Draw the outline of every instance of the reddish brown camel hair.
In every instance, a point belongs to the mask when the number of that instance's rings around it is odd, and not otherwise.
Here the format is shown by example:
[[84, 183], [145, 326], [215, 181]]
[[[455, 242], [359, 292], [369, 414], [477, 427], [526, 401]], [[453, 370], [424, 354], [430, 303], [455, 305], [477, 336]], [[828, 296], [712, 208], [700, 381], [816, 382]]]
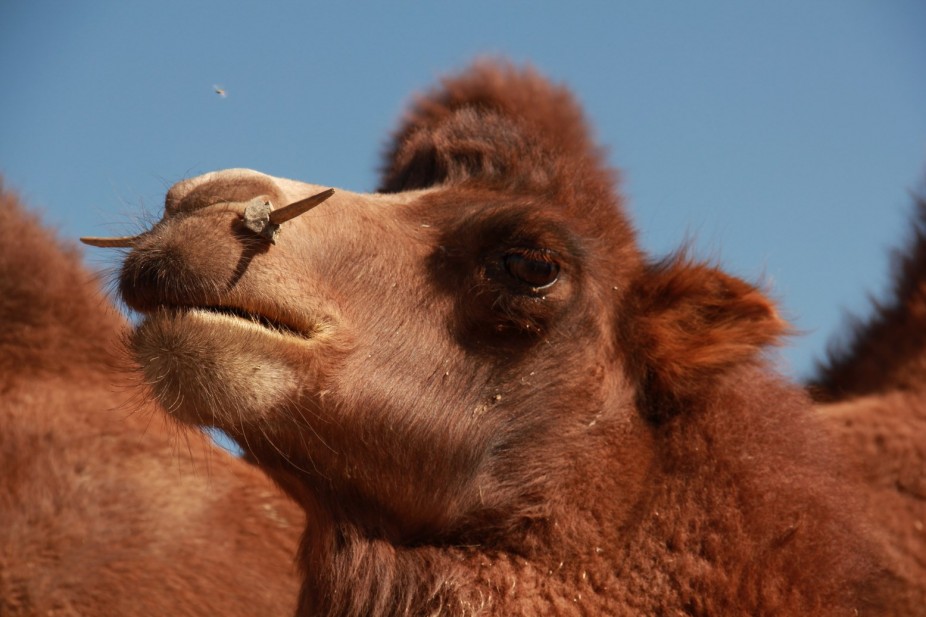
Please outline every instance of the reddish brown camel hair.
[[305, 519], [300, 510], [253, 467], [214, 448], [198, 432], [181, 436], [151, 404], [125, 404], [128, 394], [114, 387], [112, 350], [119, 349], [125, 323], [99, 289], [74, 248], [59, 242], [0, 185], [0, 616], [131, 616], [172, 615], [181, 616], [292, 615], [300, 584], [293, 560]]
[[891, 574], [888, 550], [870, 532], [858, 486], [848, 483], [834, 442], [804, 391], [775, 374], [763, 354], [788, 329], [760, 289], [681, 254], [658, 260], [643, 254], [601, 156], [571, 95], [531, 71], [481, 63], [416, 101], [388, 148], [379, 194], [337, 193], [322, 205], [282, 225], [274, 243], [254, 232], [254, 197], [279, 207], [326, 189], [241, 169], [214, 173], [178, 183], [168, 192], [163, 220], [131, 242], [119, 284], [125, 302], [144, 316], [130, 343], [154, 394], [182, 422], [220, 426], [306, 509], [309, 522], [299, 551], [304, 574], [299, 615], [887, 615], [901, 581]]
[[852, 480], [858, 484], [853, 490], [864, 497], [877, 542], [889, 550], [891, 575], [904, 582], [893, 599], [897, 614], [918, 615], [926, 613], [926, 202], [919, 200], [913, 222], [913, 237], [906, 249], [894, 254], [894, 288], [885, 300], [875, 303], [873, 315], [865, 321], [856, 321], [848, 340], [842, 340], [819, 371], [810, 391], [822, 402], [820, 409], [830, 428], [845, 447], [844, 455], [852, 464]]

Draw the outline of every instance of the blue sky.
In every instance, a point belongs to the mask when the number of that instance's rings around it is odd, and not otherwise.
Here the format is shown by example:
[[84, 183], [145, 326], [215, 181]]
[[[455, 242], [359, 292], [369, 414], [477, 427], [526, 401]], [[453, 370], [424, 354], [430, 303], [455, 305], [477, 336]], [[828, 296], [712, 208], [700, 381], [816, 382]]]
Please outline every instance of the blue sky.
[[[790, 373], [806, 374], [847, 311], [865, 313], [866, 295], [884, 290], [889, 250], [905, 238], [912, 191], [922, 187], [926, 165], [926, 4], [918, 0], [647, 2], [183, 2], [0, 0], [0, 174], [67, 237], [136, 231], [139, 212], [157, 213], [167, 187], [184, 177], [226, 167], [250, 167], [275, 175], [355, 190], [373, 189], [382, 145], [409, 97], [479, 55], [499, 55], [531, 64], [575, 91], [623, 178], [622, 188], [646, 249], [660, 255], [691, 239], [698, 255], [719, 260], [730, 271], [753, 280], [764, 277], [789, 318], [804, 333], [781, 352]], [[93, 268], [112, 267], [111, 255], [96, 248], [84, 251]], [[212, 84], [222, 84], [229, 96], [215, 95]]]

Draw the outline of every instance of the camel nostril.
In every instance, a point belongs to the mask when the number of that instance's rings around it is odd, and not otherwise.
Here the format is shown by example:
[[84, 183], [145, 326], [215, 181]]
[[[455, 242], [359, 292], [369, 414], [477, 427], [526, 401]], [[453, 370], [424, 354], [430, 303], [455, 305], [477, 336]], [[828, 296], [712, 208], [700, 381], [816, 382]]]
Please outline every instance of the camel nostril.
[[251, 170], [235, 169], [209, 173], [177, 183], [169, 190], [165, 200], [165, 219], [181, 213], [194, 211], [223, 203], [245, 203], [259, 196], [280, 203], [284, 200], [273, 178]]

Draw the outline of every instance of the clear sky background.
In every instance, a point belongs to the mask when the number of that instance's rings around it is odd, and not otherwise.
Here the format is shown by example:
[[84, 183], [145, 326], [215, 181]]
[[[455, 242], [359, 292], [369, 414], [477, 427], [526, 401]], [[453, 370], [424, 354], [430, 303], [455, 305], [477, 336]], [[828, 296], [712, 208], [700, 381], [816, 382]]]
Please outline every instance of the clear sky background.
[[[698, 255], [719, 260], [730, 271], [753, 280], [764, 277], [789, 318], [804, 333], [781, 353], [787, 371], [805, 376], [849, 312], [865, 314], [868, 294], [885, 290], [890, 250], [906, 238], [913, 191], [922, 188], [926, 165], [926, 3], [921, 0], [841, 0], [589, 2], [505, 1], [276, 2], [0, 0], [0, 174], [65, 237], [136, 232], [138, 212], [157, 213], [167, 187], [185, 177], [226, 167], [251, 167], [271, 174], [360, 191], [373, 189], [382, 145], [411, 95], [481, 55], [496, 55], [531, 64], [575, 91], [623, 178], [622, 189], [647, 249], [657, 255], [691, 239]], [[95, 268], [113, 267], [113, 253], [86, 248], [87, 261]], [[226, 99], [213, 92], [214, 83], [227, 89]]]

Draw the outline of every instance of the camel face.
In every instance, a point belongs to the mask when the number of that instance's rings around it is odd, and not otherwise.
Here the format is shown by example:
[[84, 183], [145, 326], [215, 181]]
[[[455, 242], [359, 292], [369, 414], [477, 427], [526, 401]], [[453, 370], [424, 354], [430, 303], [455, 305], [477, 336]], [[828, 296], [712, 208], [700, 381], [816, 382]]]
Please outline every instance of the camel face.
[[[594, 424], [603, 407], [626, 414], [633, 392], [618, 380], [620, 362], [611, 321], [625, 283], [620, 267], [607, 267], [590, 239], [557, 208], [526, 196], [511, 196], [491, 191], [435, 189], [390, 195], [362, 195], [340, 191], [313, 211], [282, 225], [274, 245], [245, 228], [244, 204], [259, 195], [280, 206], [325, 189], [242, 170], [230, 170], [188, 180], [170, 189], [163, 221], [141, 239], [125, 263], [121, 278], [125, 301], [146, 317], [131, 339], [135, 354], [156, 396], [175, 416], [188, 423], [216, 425], [257, 450], [272, 448], [297, 469], [348, 485], [365, 511], [375, 502], [402, 534], [412, 534], [504, 503], [479, 503], [478, 492], [460, 488], [517, 474], [518, 458], [504, 454]], [[568, 408], [544, 409], [556, 401], [569, 401]], [[422, 493], [433, 503], [421, 509]]]

